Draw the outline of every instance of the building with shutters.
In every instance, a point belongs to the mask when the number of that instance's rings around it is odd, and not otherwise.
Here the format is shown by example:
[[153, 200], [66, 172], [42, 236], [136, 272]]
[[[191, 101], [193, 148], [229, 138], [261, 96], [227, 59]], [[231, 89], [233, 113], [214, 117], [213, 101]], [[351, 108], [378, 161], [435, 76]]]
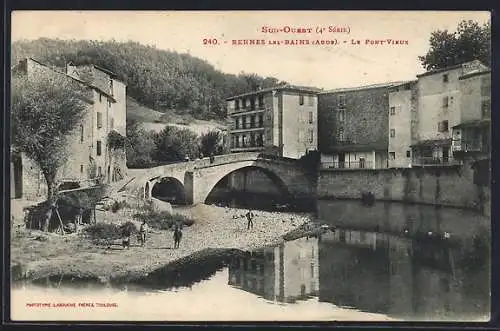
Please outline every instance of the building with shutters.
[[[114, 73], [95, 65], [76, 66], [71, 63], [66, 64], [66, 68], [57, 68], [39, 62], [28, 57], [12, 68], [13, 74], [22, 74], [27, 75], [29, 79], [36, 79], [37, 75], [60, 75], [79, 84], [75, 85], [85, 93], [85, 102], [87, 106], [87, 111], [82, 121], [68, 138], [68, 157], [64, 165], [59, 169], [56, 180], [60, 182], [79, 182], [90, 179], [99, 179], [107, 183], [124, 178], [126, 170], [126, 157], [124, 148], [118, 149], [109, 148], [107, 141], [109, 133], [113, 131], [124, 137], [126, 136], [126, 86]], [[11, 167], [11, 197], [34, 199], [43, 198], [47, 191], [45, 180], [39, 168], [29, 159], [21, 153], [12, 150]]]
[[317, 134], [318, 127], [317, 118], [318, 94], [321, 90], [316, 88], [295, 86], [289, 84], [258, 90], [231, 97], [227, 99], [229, 123], [228, 127], [230, 150], [232, 152], [262, 151], [280, 156], [298, 159], [311, 151], [317, 150], [318, 139]]

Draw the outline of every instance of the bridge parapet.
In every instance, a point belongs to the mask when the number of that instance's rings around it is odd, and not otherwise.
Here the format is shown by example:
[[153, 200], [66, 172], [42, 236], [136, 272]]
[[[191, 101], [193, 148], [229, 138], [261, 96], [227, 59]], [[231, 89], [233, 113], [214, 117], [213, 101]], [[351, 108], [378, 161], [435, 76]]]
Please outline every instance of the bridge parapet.
[[[126, 186], [125, 190], [135, 195], [145, 197], [150, 197], [152, 188], [157, 180], [161, 178], [169, 177], [177, 179], [188, 190], [194, 190], [195, 195], [199, 197], [205, 196], [205, 188], [199, 195], [195, 192], [201, 187], [192, 181], [194, 180], [198, 182], [198, 176], [203, 173], [215, 173], [217, 178], [225, 176], [230, 172], [246, 166], [258, 166], [262, 168], [268, 168], [273, 172], [278, 173], [282, 176], [291, 177], [286, 173], [292, 173], [296, 176], [302, 177], [302, 172], [298, 166], [298, 160], [280, 157], [257, 152], [242, 152], [215, 156], [212, 164], [210, 158], [206, 158], [185, 162], [174, 163], [145, 169], [129, 169], [128, 176], [135, 178]], [[193, 197], [195, 204], [200, 198]], [[289, 184], [294, 187], [293, 179]], [[202, 169], [214, 169], [207, 172]], [[299, 191], [303, 191], [304, 185], [302, 185]]]

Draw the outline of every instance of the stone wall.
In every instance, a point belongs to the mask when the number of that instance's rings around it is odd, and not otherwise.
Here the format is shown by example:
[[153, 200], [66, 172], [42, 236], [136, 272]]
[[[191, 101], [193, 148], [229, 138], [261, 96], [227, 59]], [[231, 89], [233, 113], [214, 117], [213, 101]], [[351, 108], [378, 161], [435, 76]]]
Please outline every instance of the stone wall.
[[378, 169], [322, 170], [319, 175], [317, 193], [319, 198], [360, 199], [362, 193], [371, 192], [377, 200], [398, 201], [477, 209], [483, 208], [485, 213], [489, 215], [490, 203], [490, 188], [474, 184], [473, 171], [469, 164], [459, 167], [441, 167], [394, 169]]
[[[349, 90], [339, 92], [323, 93], [318, 96], [318, 129], [319, 135], [318, 150], [327, 153], [335, 150], [345, 144], [361, 146], [382, 146], [388, 148], [389, 132], [388, 126], [389, 122], [389, 107], [388, 86], [383, 87]], [[345, 96], [344, 119], [339, 120], [339, 95]], [[339, 142], [338, 131], [341, 127], [344, 131], [344, 140]]]

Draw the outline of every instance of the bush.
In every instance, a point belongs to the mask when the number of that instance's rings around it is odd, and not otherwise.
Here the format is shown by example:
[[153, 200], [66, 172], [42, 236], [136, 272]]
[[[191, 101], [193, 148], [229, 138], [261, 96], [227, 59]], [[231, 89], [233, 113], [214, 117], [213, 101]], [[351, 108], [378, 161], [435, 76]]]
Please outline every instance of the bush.
[[157, 211], [147, 210], [146, 212], [138, 213], [132, 216], [137, 220], [141, 222], [145, 220], [150, 227], [155, 229], [162, 230], [166, 230], [170, 229], [175, 225], [177, 221], [180, 221], [182, 225], [188, 227], [194, 224], [195, 221], [187, 217], [178, 214], [172, 215], [167, 212], [162, 211], [158, 212]]
[[121, 238], [121, 233], [119, 225], [108, 223], [97, 223], [92, 225], [85, 228], [85, 232], [89, 235], [91, 239], [96, 240], [103, 239], [108, 240], [112, 240]]
[[86, 227], [85, 231], [89, 236], [93, 240], [114, 240], [122, 238], [127, 232], [131, 235], [138, 232], [137, 228], [133, 222], [127, 222], [121, 225], [106, 223], [97, 223], [93, 225]]

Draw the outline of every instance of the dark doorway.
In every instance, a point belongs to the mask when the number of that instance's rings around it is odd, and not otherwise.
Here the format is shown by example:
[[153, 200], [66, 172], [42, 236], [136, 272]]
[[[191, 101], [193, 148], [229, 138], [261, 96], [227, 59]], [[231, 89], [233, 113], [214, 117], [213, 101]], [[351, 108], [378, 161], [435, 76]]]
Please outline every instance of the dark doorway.
[[360, 157], [359, 160], [359, 167], [363, 169], [365, 168], [365, 159]]
[[449, 147], [443, 147], [443, 153], [442, 151], [443, 158], [442, 156], [443, 163], [448, 163], [449, 159]]
[[338, 158], [338, 167], [341, 168], [345, 168], [345, 153], [339, 153]]
[[11, 169], [11, 191], [13, 187], [13, 191], [12, 194], [13, 194], [12, 198], [17, 199], [22, 198], [22, 192], [23, 188], [22, 181], [23, 173], [22, 164], [22, 160], [20, 156], [18, 155], [13, 155], [12, 161], [11, 165], [13, 169]]

